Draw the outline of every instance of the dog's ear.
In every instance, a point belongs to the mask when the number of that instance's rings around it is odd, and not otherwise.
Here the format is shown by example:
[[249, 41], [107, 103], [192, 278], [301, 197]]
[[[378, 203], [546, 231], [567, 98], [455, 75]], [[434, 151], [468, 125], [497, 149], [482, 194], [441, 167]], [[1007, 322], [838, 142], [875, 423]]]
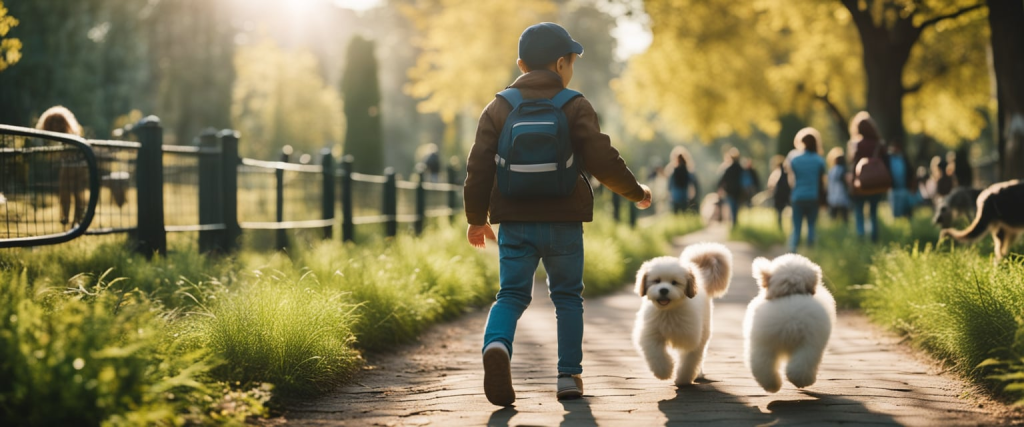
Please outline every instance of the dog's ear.
[[763, 257], [758, 257], [753, 261], [752, 268], [752, 273], [758, 285], [763, 288], [767, 288], [768, 286], [771, 275], [771, 261]]
[[691, 299], [695, 297], [697, 293], [697, 286], [695, 276], [692, 271], [688, 270], [686, 274], [687, 283], [684, 291], [686, 296]]
[[637, 272], [635, 290], [638, 295], [642, 297], [646, 297], [646, 289], [647, 275], [649, 268], [649, 263], [645, 262], [640, 268]]

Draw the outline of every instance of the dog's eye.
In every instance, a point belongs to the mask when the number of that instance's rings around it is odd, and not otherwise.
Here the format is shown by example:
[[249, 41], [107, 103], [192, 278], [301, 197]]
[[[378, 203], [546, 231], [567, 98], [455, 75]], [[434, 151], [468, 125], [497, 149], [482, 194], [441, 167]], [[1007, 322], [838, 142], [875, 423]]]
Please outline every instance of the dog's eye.
[[673, 285], [678, 285], [679, 283], [675, 280], [674, 280], [670, 283]]
[[661, 281], [661, 279], [659, 278], [655, 278], [653, 281], [654, 284], [659, 284]]

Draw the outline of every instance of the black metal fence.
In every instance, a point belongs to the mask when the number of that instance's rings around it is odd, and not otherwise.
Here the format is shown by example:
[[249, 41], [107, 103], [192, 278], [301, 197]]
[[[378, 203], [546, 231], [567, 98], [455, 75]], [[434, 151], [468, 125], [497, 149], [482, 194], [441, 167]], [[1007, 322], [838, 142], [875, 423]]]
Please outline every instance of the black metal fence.
[[[418, 234], [430, 218], [455, 217], [461, 189], [450, 170], [448, 183], [427, 182], [423, 174], [417, 174], [417, 180], [401, 180], [390, 167], [380, 176], [351, 172], [354, 159], [347, 156], [337, 163], [327, 148], [319, 153], [318, 164], [289, 162], [290, 148], [286, 146], [279, 161], [265, 161], [238, 157], [239, 134], [231, 130], [203, 132], [194, 146], [163, 145], [161, 122], [155, 117], [147, 117], [129, 130], [138, 141], [113, 141], [89, 140], [25, 128], [0, 126], [0, 247], [42, 245], [67, 241], [81, 235], [124, 233], [132, 235], [140, 253], [166, 253], [167, 233], [198, 232], [199, 251], [230, 251], [238, 248], [243, 230], [276, 230], [276, 248], [288, 247], [287, 230], [320, 229], [324, 238], [334, 237], [334, 228], [340, 221], [342, 240], [354, 240], [356, 225], [381, 224], [385, 235], [396, 236], [400, 223], [409, 223]], [[74, 199], [71, 214], [63, 199]]]

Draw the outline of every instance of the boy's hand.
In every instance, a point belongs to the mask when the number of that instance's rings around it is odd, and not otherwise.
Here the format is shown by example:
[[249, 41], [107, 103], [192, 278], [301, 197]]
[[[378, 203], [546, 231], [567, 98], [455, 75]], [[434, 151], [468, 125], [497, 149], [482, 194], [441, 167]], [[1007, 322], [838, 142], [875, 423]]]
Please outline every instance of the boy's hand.
[[652, 203], [652, 193], [650, 188], [646, 184], [641, 184], [641, 186], [644, 191], [644, 198], [640, 201], [636, 203], [636, 207], [642, 210], [646, 209], [650, 207]]
[[485, 223], [484, 225], [469, 225], [467, 232], [467, 239], [472, 246], [479, 248], [485, 248], [485, 239], [496, 240], [494, 232], [489, 223]]

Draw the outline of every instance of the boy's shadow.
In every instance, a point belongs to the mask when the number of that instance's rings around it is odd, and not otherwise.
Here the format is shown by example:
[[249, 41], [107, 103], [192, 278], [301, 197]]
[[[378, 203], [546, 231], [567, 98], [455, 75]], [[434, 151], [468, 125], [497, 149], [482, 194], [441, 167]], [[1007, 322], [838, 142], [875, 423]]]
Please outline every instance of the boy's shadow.
[[563, 419], [560, 426], [597, 426], [596, 420], [591, 410], [590, 405], [586, 397], [576, 399], [559, 401], [568, 413], [563, 415]]
[[487, 425], [489, 427], [508, 427], [510, 420], [519, 412], [512, 406], [507, 406], [493, 412], [490, 416]]

